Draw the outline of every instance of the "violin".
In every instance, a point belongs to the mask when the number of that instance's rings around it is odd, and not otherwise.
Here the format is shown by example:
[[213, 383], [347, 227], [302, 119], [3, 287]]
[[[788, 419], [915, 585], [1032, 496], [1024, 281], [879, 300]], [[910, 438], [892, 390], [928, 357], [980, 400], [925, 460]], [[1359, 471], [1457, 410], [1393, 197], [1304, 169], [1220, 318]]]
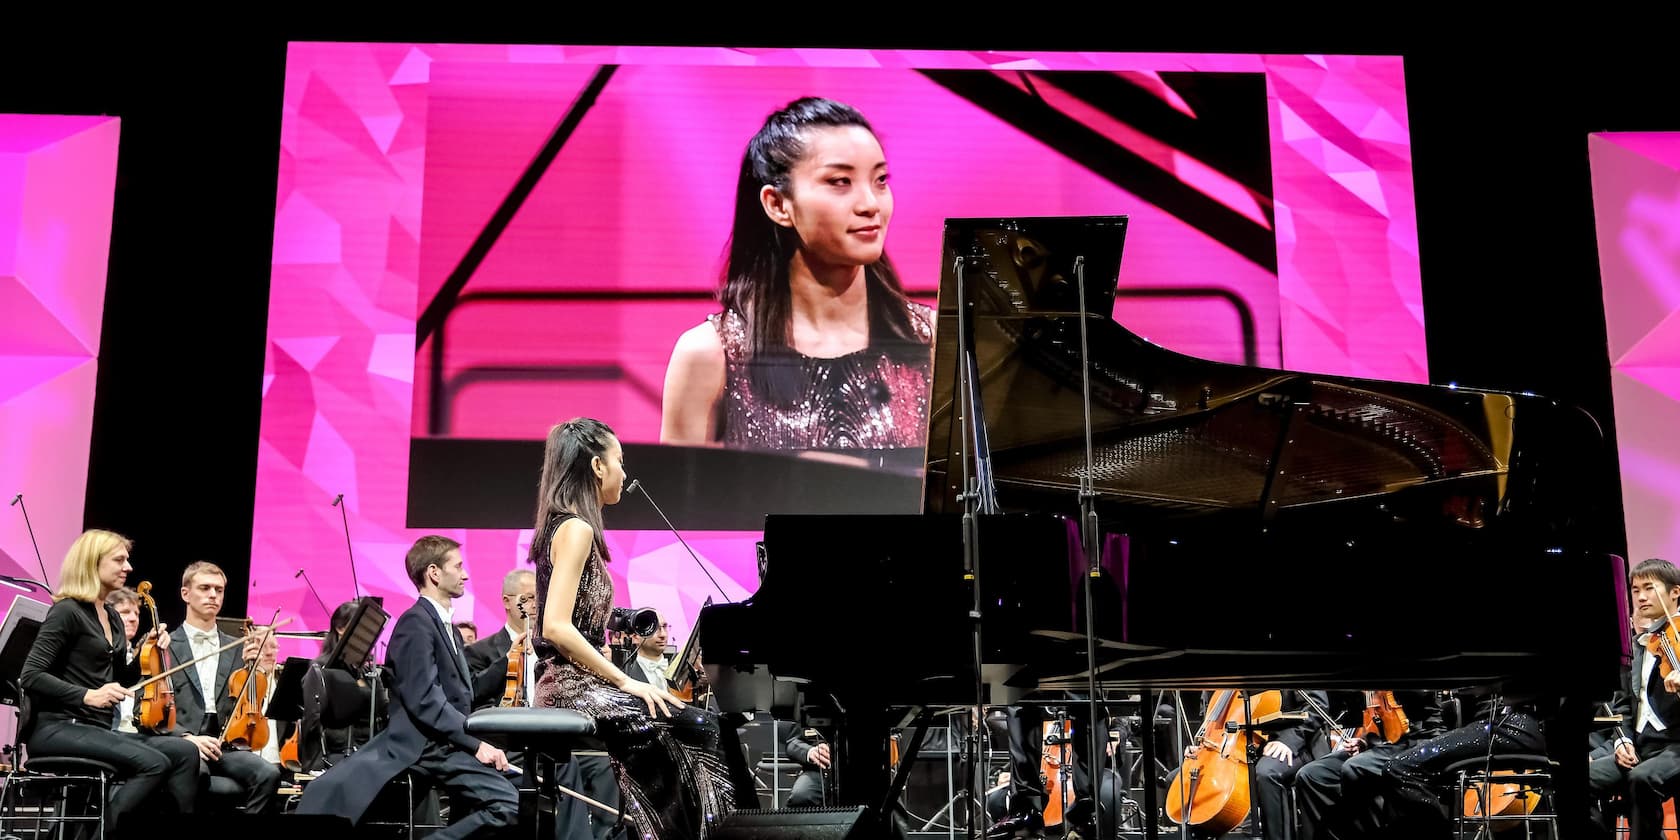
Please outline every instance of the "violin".
[[[246, 661], [246, 666], [232, 673], [228, 680], [229, 695], [237, 700], [221, 737], [222, 743], [233, 748], [260, 751], [267, 746], [270, 736], [268, 722], [262, 711], [262, 705], [268, 696], [270, 675], [259, 667], [263, 649], [272, 637], [272, 627], [266, 629], [254, 657]], [[244, 635], [248, 638], [253, 631], [252, 622], [246, 620]]]
[[1410, 724], [1401, 704], [1396, 700], [1392, 691], [1365, 691], [1366, 707], [1363, 713], [1362, 723], [1355, 737], [1363, 738], [1368, 735], [1381, 734], [1386, 743], [1395, 744], [1409, 731]]
[[[1175, 824], [1196, 826], [1203, 836], [1217, 836], [1229, 832], [1247, 817], [1251, 804], [1250, 796], [1248, 752], [1266, 739], [1265, 734], [1246, 728], [1251, 720], [1278, 713], [1281, 709], [1281, 692], [1275, 690], [1256, 693], [1244, 704], [1244, 692], [1235, 690], [1216, 691], [1196, 740], [1196, 753], [1181, 765], [1167, 792], [1165, 806], [1167, 816]], [[1236, 724], [1235, 731], [1228, 731], [1227, 724]]]
[[159, 622], [155, 601], [150, 594], [152, 587], [149, 581], [142, 581], [136, 588], [136, 594], [148, 612], [153, 630], [142, 642], [137, 657], [144, 685], [135, 698], [134, 723], [137, 729], [156, 734], [167, 734], [175, 728], [176, 716], [172, 679], [155, 679], [172, 669], [166, 637], [156, 632]]
[[[505, 689], [499, 705], [503, 707], [524, 707], [528, 705], [524, 694], [526, 659], [523, 649], [513, 652], [508, 655]], [[530, 631], [530, 617], [526, 610], [525, 597], [521, 596], [515, 601], [527, 638]]]

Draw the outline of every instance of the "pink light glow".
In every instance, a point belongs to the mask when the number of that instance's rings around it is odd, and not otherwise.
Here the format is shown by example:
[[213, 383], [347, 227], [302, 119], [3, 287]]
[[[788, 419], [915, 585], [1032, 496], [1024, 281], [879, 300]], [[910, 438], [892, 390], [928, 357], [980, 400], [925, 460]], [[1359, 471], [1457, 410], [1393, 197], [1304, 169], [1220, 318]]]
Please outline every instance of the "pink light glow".
[[[304, 566], [330, 605], [352, 594], [334, 495], [345, 492], [363, 587], [400, 612], [415, 596], [400, 572], [402, 552], [421, 531], [405, 526], [408, 437], [419, 407], [408, 384], [423, 380], [413, 354], [417, 301], [427, 301], [584, 80], [600, 63], [621, 63], [618, 77], [476, 275], [474, 289], [553, 284], [557, 276], [576, 287], [711, 286], [721, 245], [733, 167], [705, 167], [668, 179], [662, 166], [695, 143], [738, 162], [739, 146], [771, 107], [812, 91], [855, 101], [879, 128], [890, 156], [932, 146], [944, 154], [894, 172], [902, 203], [890, 250], [920, 289], [936, 284], [940, 225], [945, 216], [1132, 214], [1121, 284], [1217, 283], [1235, 289], [1257, 307], [1263, 365], [1413, 381], [1426, 378], [1404, 90], [1399, 58], [1148, 54], [743, 50], [716, 48], [576, 47], [308, 43], [291, 45], [286, 75], [272, 292], [253, 546], [252, 611], [280, 607], [319, 630], [320, 609], [291, 577]], [[991, 70], [1034, 68], [1153, 74], [1170, 71], [1239, 72], [1265, 76], [1279, 269], [1275, 278], [1172, 216], [1075, 167], [1057, 170], [1057, 180], [1003, 191], [965, 183], [1003, 161], [1043, 154], [1041, 145], [971, 109], [950, 107], [950, 96], [909, 67]], [[450, 336], [480, 331], [519, 351], [617, 363], [657, 393], [674, 328], [695, 324], [709, 307], [676, 304], [629, 313], [578, 307], [564, 322], [536, 310], [513, 324], [464, 309]], [[686, 630], [710, 584], [658, 534], [612, 534], [620, 603], [666, 607], [673, 623]], [[488, 629], [501, 623], [495, 582], [523, 561], [528, 532], [451, 531], [466, 547], [474, 581], [460, 613]], [[1216, 356], [1229, 351], [1195, 340], [1220, 317], [1139, 304], [1122, 314], [1160, 326], [1139, 331], [1181, 351]], [[750, 534], [712, 534], [694, 541], [732, 595], [756, 588]], [[521, 415], [519, 400], [489, 399], [475, 413], [489, 433], [523, 437], [561, 416], [565, 405], [542, 405]], [[682, 119], [686, 108], [734, 127], [716, 138], [633, 132], [639, 121]], [[652, 439], [654, 410], [636, 401], [598, 406], [629, 439]], [[629, 226], [644, 237], [604, 241], [592, 225]], [[566, 324], [564, 345], [538, 340], [558, 323]], [[740, 96], [703, 98], [694, 94], [731, 85]]]

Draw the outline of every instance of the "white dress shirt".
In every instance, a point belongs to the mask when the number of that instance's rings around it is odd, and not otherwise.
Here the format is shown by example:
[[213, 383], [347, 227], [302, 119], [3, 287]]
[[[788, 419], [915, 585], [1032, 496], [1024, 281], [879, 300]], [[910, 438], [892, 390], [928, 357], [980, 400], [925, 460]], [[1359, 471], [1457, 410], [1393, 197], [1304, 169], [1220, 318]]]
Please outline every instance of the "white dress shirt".
[[452, 650], [459, 652], [457, 646], [453, 629], [453, 608], [430, 596], [421, 596], [429, 602], [438, 615], [446, 629], [445, 635]]
[[[194, 659], [199, 659], [195, 667], [207, 712], [213, 711], [220, 694], [220, 685], [217, 681], [219, 658], [218, 649], [221, 643], [219, 632], [214, 629], [206, 631], [184, 623], [183, 627], [187, 635]], [[200, 724], [196, 720], [188, 723], [195, 730]]]
[[1639, 712], [1634, 732], [1643, 732], [1647, 725], [1657, 732], [1665, 732], [1667, 727], [1665, 722], [1655, 713], [1649, 698], [1649, 689], [1652, 673], [1659, 665], [1656, 657], [1647, 652], [1643, 658], [1642, 681], [1642, 694], [1639, 705]]
[[641, 669], [648, 678], [648, 682], [655, 687], [663, 690], [668, 688], [664, 670], [665, 663], [663, 658], [651, 659], [644, 658], [638, 650], [636, 658]]

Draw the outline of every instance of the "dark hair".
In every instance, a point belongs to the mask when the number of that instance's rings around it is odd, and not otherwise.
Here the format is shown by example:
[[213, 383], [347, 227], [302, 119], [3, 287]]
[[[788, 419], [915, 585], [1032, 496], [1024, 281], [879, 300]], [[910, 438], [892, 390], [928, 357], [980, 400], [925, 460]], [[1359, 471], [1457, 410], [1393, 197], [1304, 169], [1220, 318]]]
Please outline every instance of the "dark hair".
[[471, 621], [459, 621], [454, 623], [454, 626], [458, 629], [470, 629], [476, 634], [478, 631], [477, 625]]
[[1658, 558], [1651, 558], [1639, 563], [1630, 574], [1630, 581], [1642, 578], [1651, 579], [1661, 582], [1665, 590], [1680, 586], [1680, 569], [1668, 561]]
[[[792, 195], [791, 171], [808, 154], [807, 135], [811, 130], [855, 126], [876, 133], [861, 113], [847, 104], [806, 96], [769, 115], [747, 146], [740, 167], [733, 221], [720, 290], [720, 304], [744, 320], [751, 356], [767, 363], [748, 365], [754, 391], [783, 407], [801, 398], [802, 382], [798, 365], [782, 363], [790, 353], [791, 292], [789, 282], [789, 263], [800, 245], [797, 231], [774, 223], [764, 211], [759, 194], [767, 184], [785, 195]], [[883, 250], [880, 260], [865, 267], [870, 347], [898, 355], [914, 347], [925, 353], [925, 343], [919, 338], [899, 276]]]
[[593, 528], [595, 546], [604, 562], [610, 562], [610, 555], [605, 544], [600, 499], [600, 482], [592, 468], [593, 457], [606, 458], [608, 437], [615, 435], [610, 427], [598, 420], [578, 417], [552, 427], [547, 437], [540, 479], [535, 526], [537, 539], [551, 538], [549, 519], [555, 512], [567, 512], [575, 515]]
[[349, 629], [348, 625], [361, 599], [355, 599], [341, 604], [334, 610], [329, 621], [329, 626], [323, 639], [321, 651], [315, 660], [324, 664], [325, 658], [335, 648], [343, 634], [340, 628]]
[[426, 569], [433, 565], [441, 566], [450, 552], [460, 548], [460, 543], [450, 538], [437, 535], [426, 535], [416, 541], [405, 557], [405, 566], [409, 578], [418, 589], [424, 587]]

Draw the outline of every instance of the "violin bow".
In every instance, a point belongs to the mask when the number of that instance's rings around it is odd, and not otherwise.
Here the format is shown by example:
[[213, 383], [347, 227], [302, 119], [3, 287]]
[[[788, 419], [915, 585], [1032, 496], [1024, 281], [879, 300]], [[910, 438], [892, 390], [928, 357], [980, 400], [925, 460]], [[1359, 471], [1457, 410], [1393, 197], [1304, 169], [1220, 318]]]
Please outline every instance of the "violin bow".
[[[241, 637], [221, 646], [214, 652], [176, 665], [176, 666], [127, 688], [131, 691], [137, 691], [157, 681], [193, 666], [202, 661], [218, 656], [224, 651], [243, 644], [253, 638], [257, 638], [257, 634], [252, 633]], [[274, 625], [267, 629], [272, 631], [293, 622], [295, 618], [288, 618]]]

